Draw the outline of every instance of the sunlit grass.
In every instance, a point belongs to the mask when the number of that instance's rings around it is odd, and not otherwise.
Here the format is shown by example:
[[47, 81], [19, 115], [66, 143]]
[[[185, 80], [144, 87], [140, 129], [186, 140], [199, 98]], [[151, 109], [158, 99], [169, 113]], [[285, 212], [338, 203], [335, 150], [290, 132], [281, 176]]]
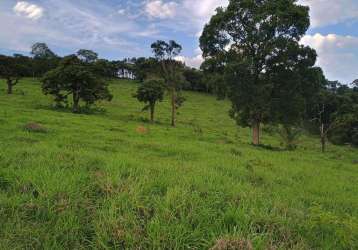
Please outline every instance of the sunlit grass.
[[[250, 132], [246, 129], [238, 128], [228, 115], [230, 104], [225, 101], [218, 101], [212, 96], [195, 93], [185, 93], [187, 101], [179, 111], [177, 128], [170, 128], [170, 106], [167, 100], [158, 105], [155, 124], [147, 123], [148, 113], [141, 113], [142, 105], [132, 97], [137, 85], [133, 82], [117, 81], [110, 84], [115, 99], [110, 103], [102, 103], [97, 105], [107, 111], [76, 115], [66, 110], [52, 110], [51, 97], [43, 96], [38, 82], [29, 79], [21, 82], [15, 89], [14, 95], [6, 95], [4, 81], [0, 83], [0, 249], [111, 249], [207, 249], [215, 245], [218, 239], [234, 244], [236, 240], [248, 242], [256, 249], [275, 247], [279, 249], [358, 249], [358, 150], [347, 147], [336, 147], [330, 144], [327, 154], [321, 154], [318, 139], [303, 136], [299, 148], [295, 151], [270, 150], [250, 145]], [[279, 149], [280, 145], [278, 137], [265, 134], [262, 142]], [[41, 124], [40, 131], [28, 129], [28, 124]]]

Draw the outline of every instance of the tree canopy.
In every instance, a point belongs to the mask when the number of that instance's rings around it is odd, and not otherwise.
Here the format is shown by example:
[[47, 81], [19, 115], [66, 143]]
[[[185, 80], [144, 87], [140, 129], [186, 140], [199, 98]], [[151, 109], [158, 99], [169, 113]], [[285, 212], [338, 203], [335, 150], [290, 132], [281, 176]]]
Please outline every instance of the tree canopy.
[[171, 124], [174, 128], [176, 124], [176, 115], [177, 109], [181, 106], [185, 99], [180, 95], [181, 86], [185, 80], [183, 73], [184, 65], [180, 62], [175, 60], [175, 57], [179, 55], [182, 50], [182, 46], [176, 42], [172, 40], [168, 42], [159, 40], [152, 44], [151, 47], [156, 59], [158, 60], [161, 66], [160, 75], [164, 80], [171, 97], [172, 117]]
[[83, 100], [87, 106], [93, 104], [99, 100], [106, 100], [110, 101], [112, 98], [108, 88], [108, 84], [100, 78], [92, 73], [75, 55], [65, 57], [57, 68], [48, 72], [42, 79], [43, 84], [42, 87], [44, 93], [47, 94], [53, 95], [57, 104], [60, 105], [67, 102], [68, 96], [72, 95], [72, 110], [76, 113], [80, 111], [80, 100]]
[[23, 70], [23, 66], [17, 62], [16, 58], [12, 57], [4, 56], [0, 55], [0, 77], [6, 79], [7, 89], [7, 93], [11, 95], [13, 91], [13, 87], [18, 84], [18, 82], [22, 75]]
[[159, 102], [163, 101], [163, 99], [165, 91], [165, 84], [163, 80], [159, 79], [149, 79], [145, 81], [138, 87], [136, 94], [133, 96], [136, 98], [141, 102], [143, 102], [147, 105], [143, 108], [143, 112], [145, 110], [150, 110], [150, 116], [151, 122], [154, 122], [154, 118], [155, 106], [157, 102]]
[[90, 63], [95, 62], [98, 58], [98, 54], [91, 50], [81, 49], [77, 52], [77, 57], [78, 55], [79, 59], [86, 63]]
[[[304, 108], [305, 90], [307, 86], [311, 89], [316, 88], [310, 84], [318, 84], [305, 78], [305, 74], [312, 75], [315, 71], [313, 67], [316, 61], [316, 53], [313, 49], [299, 44], [300, 39], [304, 35], [310, 24], [308, 11], [308, 7], [298, 5], [296, 0], [284, 0], [278, 1], [264, 0], [260, 1], [252, 0], [230, 0], [227, 8], [219, 8], [206, 26], [200, 39], [200, 46], [206, 59], [215, 60], [217, 65], [223, 65], [226, 79], [230, 86], [229, 95], [232, 105], [231, 116], [242, 126], [251, 126], [253, 130], [253, 143], [257, 145], [260, 141], [260, 124], [268, 122], [282, 123], [287, 122], [292, 124], [296, 122]], [[289, 112], [295, 113], [299, 112], [297, 116], [287, 117]]]

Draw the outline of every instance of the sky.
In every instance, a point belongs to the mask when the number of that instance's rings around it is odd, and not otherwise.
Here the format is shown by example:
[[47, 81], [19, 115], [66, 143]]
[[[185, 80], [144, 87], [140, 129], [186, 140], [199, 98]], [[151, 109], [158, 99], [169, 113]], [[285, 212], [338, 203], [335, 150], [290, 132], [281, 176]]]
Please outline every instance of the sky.
[[[90, 49], [99, 53], [100, 57], [113, 60], [128, 57], [151, 56], [150, 44], [158, 39], [165, 40], [177, 40], [184, 48], [180, 59], [186, 62], [188, 66], [198, 67], [202, 61], [201, 53], [198, 40], [204, 26], [219, 6], [227, 6], [229, 0], [31, 0], [27, 1], [7, 0], [0, 0], [0, 54], [29, 53], [31, 45], [37, 42], [45, 42], [56, 53], [61, 56], [75, 53], [78, 49]], [[328, 79], [337, 80], [347, 84], [358, 78], [358, 14], [358, 0], [299, 0], [299, 4], [310, 6], [311, 26], [306, 36], [302, 38], [301, 43], [315, 48], [319, 56], [317, 65], [322, 67]]]

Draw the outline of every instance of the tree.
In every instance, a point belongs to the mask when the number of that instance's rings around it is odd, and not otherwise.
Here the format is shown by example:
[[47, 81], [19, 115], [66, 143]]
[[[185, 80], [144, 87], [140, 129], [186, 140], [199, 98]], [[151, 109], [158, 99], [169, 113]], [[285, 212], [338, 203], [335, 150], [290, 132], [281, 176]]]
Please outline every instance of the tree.
[[188, 84], [183, 88], [186, 90], [196, 91], [209, 93], [211, 91], [210, 90], [204, 81], [204, 73], [200, 70], [193, 68], [186, 67], [184, 70], [183, 74]]
[[295, 0], [282, 0], [278, 1], [266, 0], [230, 0], [227, 8], [218, 8], [216, 13], [205, 27], [200, 40], [200, 46], [206, 59], [214, 58], [218, 60], [220, 64], [224, 65], [226, 78], [230, 86], [229, 97], [232, 103], [231, 116], [237, 121], [240, 126], [250, 126], [253, 131], [253, 145], [260, 145], [260, 124], [268, 122], [280, 123], [277, 117], [284, 111], [273, 109], [274, 103], [278, 103], [282, 106], [298, 107], [298, 103], [303, 100], [304, 72], [314, 66], [316, 59], [316, 54], [314, 50], [298, 43], [307, 30], [310, 24], [308, 7], [297, 5]]
[[91, 63], [95, 62], [98, 58], [98, 54], [95, 52], [91, 50], [80, 49], [77, 53], [77, 55], [79, 58], [81, 60], [86, 63]]
[[177, 108], [181, 105], [184, 100], [179, 94], [180, 88], [184, 78], [182, 72], [184, 66], [182, 63], [175, 60], [175, 57], [179, 55], [182, 49], [182, 46], [172, 40], [167, 42], [159, 40], [152, 44], [151, 47], [156, 58], [160, 62], [161, 68], [160, 74], [164, 80], [168, 90], [171, 96], [171, 105], [172, 109], [171, 116], [171, 124], [174, 128], [176, 125], [176, 116]]
[[[159, 64], [157, 59], [153, 58], [147, 58], [141, 57], [136, 59], [134, 64], [134, 68], [133, 70], [136, 76], [136, 79], [142, 82], [146, 79], [148, 79], [156, 76], [161, 69], [160, 64]], [[125, 64], [122, 68], [126, 68]]]
[[6, 80], [7, 88], [7, 93], [11, 95], [13, 91], [13, 87], [18, 84], [20, 77], [21, 79], [21, 74], [22, 68], [21, 70], [21, 65], [17, 64], [15, 58], [1, 55], [0, 58], [0, 77], [4, 78]]
[[143, 102], [147, 105], [143, 108], [143, 112], [145, 110], [150, 110], [150, 118], [151, 122], [155, 122], [154, 121], [155, 106], [158, 101], [160, 102], [163, 101], [163, 98], [165, 90], [165, 84], [163, 80], [154, 79], [150, 79], [145, 81], [138, 87], [137, 92], [134, 96], [136, 98], [141, 102]]
[[228, 95], [228, 84], [226, 84], [225, 77], [224, 72], [225, 74], [225, 63], [223, 59], [218, 56], [214, 57], [206, 58], [204, 62], [202, 63], [201, 68], [203, 70], [204, 74], [204, 81], [207, 87], [208, 92], [213, 93], [216, 95], [218, 100], [225, 99]]
[[358, 79], [357, 79], [353, 81], [351, 85], [356, 88], [358, 88]]
[[112, 96], [109, 91], [108, 86], [103, 80], [92, 73], [90, 69], [79, 60], [75, 55], [71, 55], [64, 58], [56, 69], [50, 71], [42, 78], [42, 89], [45, 95], [49, 94], [54, 96], [57, 105], [62, 105], [62, 103], [67, 102], [68, 96], [72, 95], [73, 104], [72, 105], [72, 109], [74, 113], [80, 112], [80, 100], [83, 100], [86, 104], [88, 106], [99, 100], [111, 100]]
[[33, 57], [39, 59], [39, 58], [44, 59], [51, 59], [57, 57], [55, 53], [50, 50], [46, 43], [35, 43], [31, 48], [31, 55], [33, 55]]
[[35, 43], [31, 48], [31, 54], [33, 57], [33, 63], [32, 67], [33, 71], [33, 77], [38, 76], [36, 77], [42, 76], [47, 72], [57, 67], [60, 60], [60, 59], [55, 53], [50, 50], [46, 43]]

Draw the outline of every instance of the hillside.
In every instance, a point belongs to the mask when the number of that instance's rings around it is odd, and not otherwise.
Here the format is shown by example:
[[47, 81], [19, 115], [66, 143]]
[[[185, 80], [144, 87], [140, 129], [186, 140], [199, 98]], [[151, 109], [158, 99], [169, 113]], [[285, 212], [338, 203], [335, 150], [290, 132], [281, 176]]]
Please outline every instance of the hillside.
[[[106, 112], [76, 115], [64, 110], [51, 109], [51, 98], [42, 95], [39, 83], [32, 80], [23, 80], [15, 89], [14, 95], [6, 95], [4, 82], [0, 82], [0, 249], [83, 249], [87, 248], [108, 249], [208, 249], [216, 245], [216, 249], [224, 249], [230, 243], [236, 249], [328, 249], [358, 249], [358, 149], [329, 145], [327, 154], [320, 153], [319, 139], [302, 136], [299, 148], [294, 152], [281, 150], [278, 137], [265, 132], [261, 142], [272, 147], [263, 148], [250, 145], [250, 130], [237, 127], [228, 115], [230, 104], [224, 101], [218, 101], [212, 96], [195, 93], [184, 93], [187, 100], [179, 111], [177, 128], [170, 128], [170, 108], [167, 101], [159, 104], [156, 115], [158, 123], [151, 125], [146, 120], [149, 114], [141, 112], [142, 105], [132, 97], [136, 87], [136, 83], [123, 81], [112, 82], [111, 88], [114, 98], [112, 102], [99, 104]], [[39, 128], [32, 124], [26, 131], [25, 124], [34, 123], [44, 126]]]

